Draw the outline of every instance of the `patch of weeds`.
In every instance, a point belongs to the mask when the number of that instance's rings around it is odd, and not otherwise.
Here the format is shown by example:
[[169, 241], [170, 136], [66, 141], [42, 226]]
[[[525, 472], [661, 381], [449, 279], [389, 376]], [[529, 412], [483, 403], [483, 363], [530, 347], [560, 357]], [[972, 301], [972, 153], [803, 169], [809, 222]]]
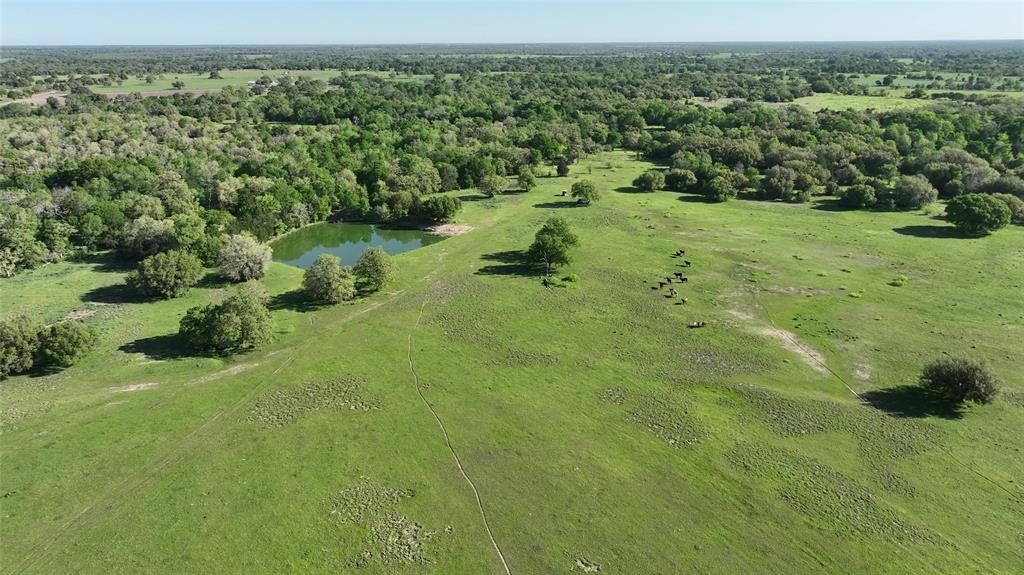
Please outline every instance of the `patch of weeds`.
[[857, 341], [859, 337], [849, 332], [833, 327], [826, 322], [816, 317], [800, 314], [795, 314], [792, 319], [795, 322], [794, 329], [798, 329], [805, 333], [833, 339], [845, 342], [852, 342]]
[[825, 528], [843, 537], [876, 537], [897, 543], [930, 541], [934, 538], [924, 529], [905, 521], [894, 511], [878, 502], [873, 492], [821, 462], [786, 449], [772, 446], [744, 443], [733, 449], [727, 456], [730, 462], [750, 475], [773, 482], [778, 497]]
[[901, 287], [905, 285], [908, 280], [907, 276], [901, 274], [888, 282], [888, 285], [895, 287]]
[[1019, 407], [1024, 407], [1024, 392], [1016, 389], [1004, 389], [1000, 391], [999, 396], [1006, 402]]
[[374, 561], [388, 565], [399, 564], [430, 564], [434, 562], [424, 553], [423, 544], [433, 536], [432, 532], [424, 530], [422, 525], [398, 513], [398, 508], [402, 500], [416, 495], [410, 490], [395, 489], [380, 485], [363, 476], [356, 485], [342, 491], [328, 501], [329, 514], [342, 523], [354, 524], [368, 530], [371, 537], [364, 543], [368, 547], [349, 560], [352, 566], [364, 566]]
[[51, 406], [50, 402], [43, 402], [32, 405], [14, 404], [5, 401], [0, 408], [0, 431], [10, 431], [16, 428], [18, 424], [21, 420], [48, 412]]
[[863, 289], [853, 292], [849, 292], [847, 295], [852, 298], [861, 298], [864, 294], [865, 293]]
[[644, 394], [627, 394], [625, 390], [617, 388], [603, 390], [599, 396], [603, 400], [622, 406], [626, 409], [625, 419], [645, 428], [670, 446], [676, 448], [694, 445], [707, 435], [700, 427], [684, 406], [671, 398]]
[[365, 400], [360, 397], [361, 382], [357, 380], [329, 380], [309, 382], [292, 389], [274, 391], [266, 394], [257, 401], [250, 411], [248, 420], [273, 427], [279, 427], [289, 424], [304, 413], [328, 409], [359, 411], [367, 411], [379, 409], [379, 402], [372, 400]]
[[570, 274], [561, 279], [563, 280], [562, 281], [569, 283], [575, 283], [579, 282], [580, 278], [577, 274]]

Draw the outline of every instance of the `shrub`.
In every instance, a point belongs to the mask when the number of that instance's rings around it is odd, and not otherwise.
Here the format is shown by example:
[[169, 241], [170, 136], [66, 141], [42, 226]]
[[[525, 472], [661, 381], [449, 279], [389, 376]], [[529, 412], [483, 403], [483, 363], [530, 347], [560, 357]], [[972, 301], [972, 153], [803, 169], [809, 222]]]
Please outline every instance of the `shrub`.
[[1024, 225], [1024, 201], [1014, 195], [1002, 193], [996, 193], [992, 194], [992, 197], [1004, 202], [1010, 210], [1011, 214], [1011, 222], [1015, 224]]
[[652, 192], [664, 188], [665, 184], [665, 176], [660, 170], [649, 170], [636, 178], [632, 182], [633, 186], [643, 192]]
[[518, 187], [523, 190], [529, 191], [535, 187], [536, 183], [536, 178], [533, 172], [529, 166], [523, 166], [518, 173], [517, 182]]
[[356, 291], [350, 267], [340, 265], [339, 257], [328, 254], [321, 254], [305, 272], [303, 282], [304, 287], [311, 297], [319, 302], [333, 304], [353, 299]]
[[262, 278], [271, 260], [271, 249], [257, 240], [252, 234], [243, 233], [236, 235], [227, 235], [222, 238], [222, 243], [218, 257], [218, 262], [222, 275], [228, 279], [238, 282], [243, 282]]
[[600, 194], [593, 182], [588, 180], [581, 180], [571, 185], [571, 193], [572, 197], [582, 200], [584, 204], [589, 204], [600, 199]]
[[693, 190], [697, 183], [697, 179], [695, 175], [691, 170], [675, 168], [668, 171], [665, 176], [665, 185], [669, 190], [677, 192], [688, 192]]
[[255, 284], [244, 284], [239, 286], [235, 293], [219, 304], [210, 304], [190, 308], [180, 322], [179, 335], [200, 352], [224, 355], [250, 348], [256, 348], [270, 341], [271, 335], [271, 317], [266, 305], [267, 295]]
[[997, 395], [999, 385], [997, 379], [985, 369], [983, 365], [974, 361], [962, 358], [943, 358], [935, 361], [925, 366], [920, 379], [920, 384], [925, 388], [951, 401], [959, 403], [966, 401], [972, 401], [978, 403], [989, 403]]
[[907, 210], [921, 208], [937, 199], [939, 193], [924, 176], [917, 175], [913, 176], [901, 176], [892, 191], [892, 199], [896, 208]]
[[576, 274], [569, 274], [563, 278], [563, 281], [570, 283], [575, 283], [579, 282], [579, 276]]
[[420, 214], [426, 219], [432, 222], [447, 222], [453, 219], [462, 206], [461, 202], [458, 198], [444, 195], [435, 195], [424, 200], [420, 206]]
[[855, 209], [868, 208], [873, 207], [876, 202], [876, 195], [873, 187], [865, 184], [855, 184], [840, 193], [839, 198], [839, 203], [844, 206]]
[[394, 275], [394, 266], [391, 256], [380, 247], [369, 247], [364, 250], [356, 264], [354, 272], [363, 288], [372, 291], [380, 290]]
[[36, 364], [46, 366], [69, 367], [94, 348], [99, 338], [97, 330], [78, 321], [64, 321], [44, 329], [40, 334], [39, 347], [37, 351]]
[[737, 196], [737, 190], [729, 177], [720, 175], [714, 177], [703, 186], [702, 191], [707, 200], [713, 202], [724, 202]]
[[478, 185], [478, 187], [482, 194], [488, 197], [493, 197], [501, 193], [505, 188], [505, 179], [496, 175], [488, 175], [481, 179]]
[[0, 378], [25, 372], [32, 368], [42, 326], [39, 322], [25, 315], [19, 315], [0, 321]]
[[985, 235], [1006, 226], [1011, 221], [1011, 211], [1007, 204], [999, 199], [989, 195], [981, 194], [964, 194], [950, 200], [946, 207], [946, 212], [949, 219], [959, 230], [970, 235]]
[[143, 260], [135, 271], [129, 274], [126, 279], [126, 283], [132, 288], [144, 294], [166, 298], [173, 298], [182, 295], [198, 282], [204, 272], [198, 257], [186, 252], [173, 250], [151, 256]]
[[121, 242], [121, 249], [128, 257], [142, 258], [169, 249], [174, 246], [175, 241], [174, 232], [174, 222], [169, 219], [157, 220], [148, 216], [142, 216], [125, 225]]

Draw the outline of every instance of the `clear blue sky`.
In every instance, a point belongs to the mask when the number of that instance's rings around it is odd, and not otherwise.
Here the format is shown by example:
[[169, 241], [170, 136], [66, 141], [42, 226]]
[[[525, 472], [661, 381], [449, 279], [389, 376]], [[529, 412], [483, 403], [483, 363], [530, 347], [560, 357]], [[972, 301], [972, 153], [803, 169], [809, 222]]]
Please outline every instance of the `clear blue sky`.
[[533, 0], [408, 0], [289, 2], [282, 0], [64, 0], [0, 0], [0, 45], [227, 44], [340, 44], [429, 43], [787, 41], [982, 39], [1024, 39], [1024, 0], [1008, 1], [973, 0], [939, 1], [819, 0], [815, 2], [756, 0], [630, 2], [621, 0], [564, 0], [556, 3]]

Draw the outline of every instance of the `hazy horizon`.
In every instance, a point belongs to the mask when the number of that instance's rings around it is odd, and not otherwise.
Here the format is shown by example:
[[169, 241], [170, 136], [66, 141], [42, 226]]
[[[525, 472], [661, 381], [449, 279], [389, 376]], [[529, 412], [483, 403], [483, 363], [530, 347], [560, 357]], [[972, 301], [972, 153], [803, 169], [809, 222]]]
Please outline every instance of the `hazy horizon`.
[[1024, 39], [1024, 3], [982, 0], [881, 2], [872, 0], [826, 0], [818, 2], [755, 0], [714, 2], [679, 0], [628, 2], [617, 0], [541, 2], [533, 0], [423, 0], [370, 2], [342, 0], [288, 3], [276, 0], [223, 0], [202, 3], [191, 0], [12, 0], [3, 2], [0, 47], [59, 46], [341, 46], [507, 44], [655, 44], [1012, 41]]

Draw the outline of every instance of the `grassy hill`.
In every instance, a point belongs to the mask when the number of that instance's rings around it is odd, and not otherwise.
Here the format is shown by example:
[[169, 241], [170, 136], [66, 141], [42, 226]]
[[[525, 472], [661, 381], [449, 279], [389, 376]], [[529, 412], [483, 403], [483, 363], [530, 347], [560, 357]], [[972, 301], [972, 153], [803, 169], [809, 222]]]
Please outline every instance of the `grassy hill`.
[[[983, 239], [960, 239], [933, 213], [837, 212], [827, 199], [805, 206], [741, 200], [713, 205], [671, 193], [637, 194], [628, 183], [648, 165], [617, 152], [589, 157], [566, 178], [541, 178], [533, 191], [486, 200], [466, 192], [460, 221], [473, 231], [396, 257], [400, 277], [382, 293], [350, 305], [310, 310], [295, 304], [302, 271], [276, 263], [263, 283], [274, 297], [275, 341], [269, 348], [227, 360], [189, 357], [173, 335], [186, 308], [221, 296], [225, 286], [212, 277], [179, 301], [138, 302], [121, 287], [125, 271], [112, 258], [47, 266], [0, 282], [4, 314], [22, 310], [52, 322], [73, 313], [103, 330], [103, 344], [80, 364], [57, 374], [16, 377], [0, 383], [3, 572], [213, 572], [504, 573], [503, 558], [512, 573], [600, 572], [605, 573], [1013, 573], [1024, 561], [1024, 463], [1020, 441], [1024, 428], [1022, 228], [1010, 228]], [[922, 400], [912, 387], [923, 364], [946, 353], [984, 359], [1003, 380], [1005, 392], [993, 404], [958, 411]], [[559, 271], [580, 279], [547, 289], [521, 259], [536, 230], [552, 213], [567, 217], [582, 238], [573, 263]], [[557, 194], [577, 178], [593, 179], [605, 197], [593, 207], [575, 207]], [[656, 281], [683, 270], [690, 282], [676, 285], [688, 303], [666, 297]], [[692, 268], [670, 256], [682, 248]]]

